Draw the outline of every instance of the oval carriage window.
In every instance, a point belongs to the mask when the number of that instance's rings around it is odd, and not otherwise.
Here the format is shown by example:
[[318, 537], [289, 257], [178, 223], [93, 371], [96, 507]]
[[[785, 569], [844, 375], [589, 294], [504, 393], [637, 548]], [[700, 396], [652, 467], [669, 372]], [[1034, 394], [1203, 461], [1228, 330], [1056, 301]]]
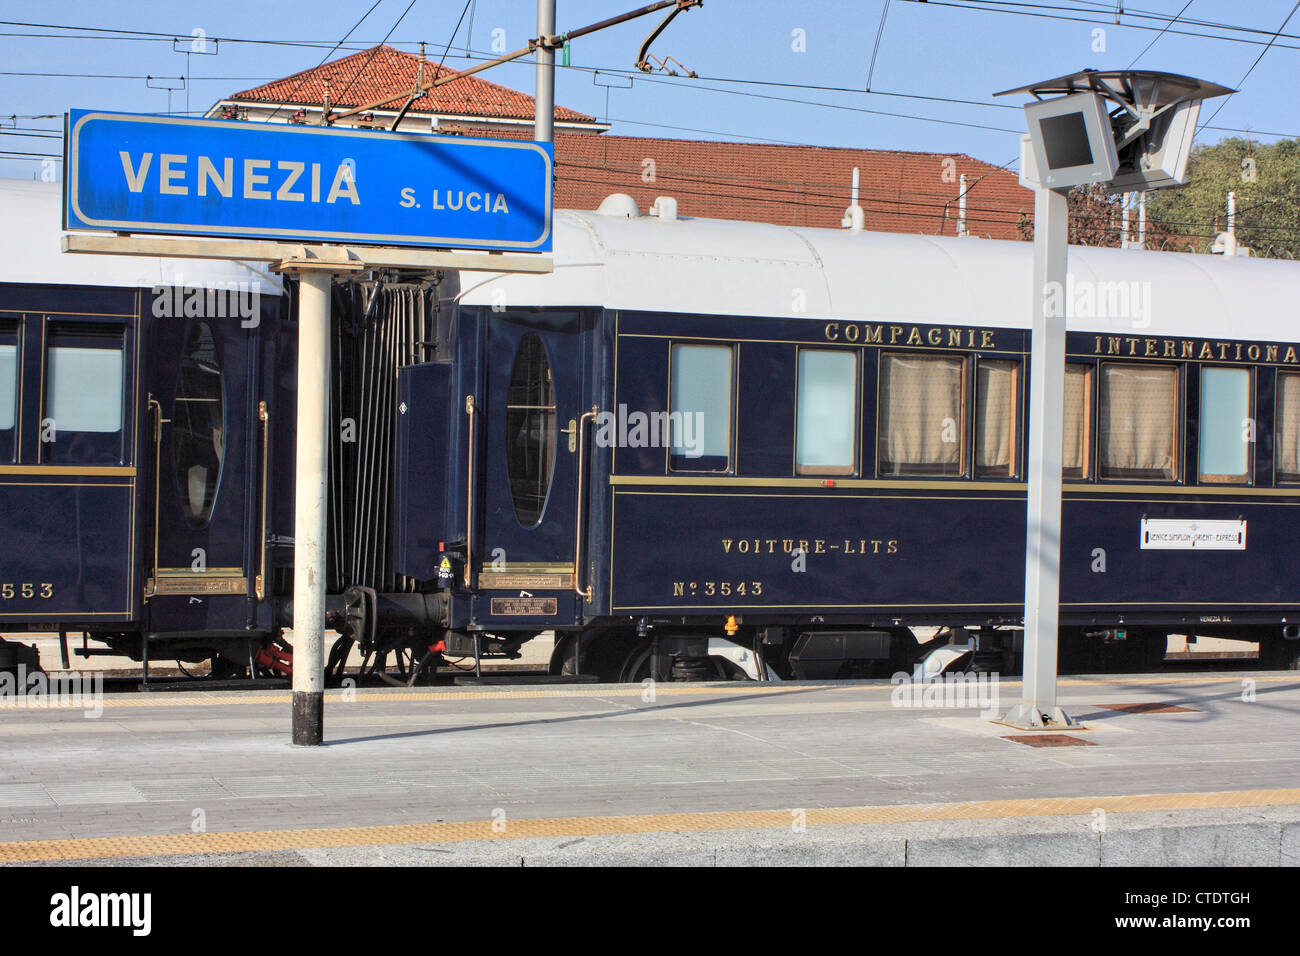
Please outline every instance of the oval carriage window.
[[174, 461], [183, 513], [191, 527], [202, 528], [210, 519], [217, 492], [224, 452], [225, 424], [222, 379], [217, 347], [212, 330], [206, 322], [198, 322], [191, 329], [181, 358], [172, 423]]
[[551, 373], [542, 339], [531, 331], [520, 342], [510, 378], [506, 409], [506, 468], [516, 514], [520, 523], [528, 528], [540, 522], [550, 484], [557, 443], [555, 402]]

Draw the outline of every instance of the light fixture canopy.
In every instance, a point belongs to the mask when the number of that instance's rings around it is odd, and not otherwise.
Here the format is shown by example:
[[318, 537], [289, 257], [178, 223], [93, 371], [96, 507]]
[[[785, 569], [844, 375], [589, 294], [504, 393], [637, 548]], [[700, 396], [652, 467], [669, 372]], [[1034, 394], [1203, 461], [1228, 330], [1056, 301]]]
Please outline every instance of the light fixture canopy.
[[[1060, 188], [1102, 181], [1112, 193], [1148, 190], [1184, 185], [1187, 181], [1188, 160], [1202, 100], [1235, 92], [1230, 88], [1184, 75], [1142, 70], [1102, 71], [1086, 70], [1002, 92], [995, 95], [1030, 94], [1036, 100], [1025, 107], [1030, 134], [1022, 151], [1021, 180], [1028, 185]], [[1109, 152], [1093, 138], [1092, 109], [1083, 98], [1095, 98], [1107, 114], [1111, 143]], [[1086, 130], [1094, 162], [1055, 171], [1050, 162], [1049, 149], [1066, 158], [1080, 158], [1081, 131]], [[1108, 176], [1099, 176], [1112, 153], [1116, 163]], [[1077, 107], [1079, 118], [1070, 117]]]

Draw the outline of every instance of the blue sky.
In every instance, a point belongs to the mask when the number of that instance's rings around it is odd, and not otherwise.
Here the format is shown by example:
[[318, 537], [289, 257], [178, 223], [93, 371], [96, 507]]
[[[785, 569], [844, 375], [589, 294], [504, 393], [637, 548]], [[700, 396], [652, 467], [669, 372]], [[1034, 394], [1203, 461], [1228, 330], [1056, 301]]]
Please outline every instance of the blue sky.
[[[670, 54], [702, 78], [636, 77], [630, 89], [597, 85], [628, 80], [583, 69], [559, 70], [557, 102], [610, 120], [623, 135], [742, 139], [965, 153], [1001, 165], [1015, 158], [1022, 115], [1000, 106], [939, 102], [888, 93], [989, 102], [996, 91], [1084, 68], [1125, 69], [1156, 36], [1161, 23], [1135, 14], [1175, 15], [1187, 0], [1128, 0], [1120, 25], [1115, 24], [1116, 1], [1026, 0], [1017, 6], [978, 0], [892, 0], [868, 92], [864, 92], [885, 0], [710, 0], [678, 17], [652, 49], [661, 56]], [[224, 95], [316, 65], [375, 0], [133, 0], [68, 0], [40, 3], [0, 0], [0, 20], [159, 32], [187, 38], [198, 28], [211, 37], [324, 43], [324, 47], [222, 42], [213, 56], [189, 56], [188, 109], [201, 112]], [[33, 114], [60, 114], [70, 107], [165, 113], [169, 95], [141, 77], [183, 76], [188, 58], [168, 40], [82, 39], [87, 33], [0, 24], [0, 175], [29, 178], [40, 170], [40, 160], [15, 158], [7, 153], [59, 153], [61, 141], [38, 134], [61, 129], [61, 120], [24, 118]], [[1159, 37], [1136, 66], [1186, 73], [1235, 87], [1293, 8], [1296, 0], [1192, 0], [1186, 18], [1261, 31], [1248, 33], [1181, 23]], [[1215, 126], [1254, 130], [1266, 142], [1275, 133], [1300, 134], [1300, 17], [1299, 12], [1214, 121]], [[513, 51], [535, 34], [534, 0], [474, 0], [447, 58], [447, 65], [464, 67], [466, 44], [482, 58], [497, 40]], [[639, 44], [659, 14], [575, 42], [570, 58], [574, 67], [630, 71]], [[388, 42], [413, 50], [421, 39], [439, 57], [464, 9], [464, 0], [417, 0]], [[639, 6], [643, 0], [558, 0], [558, 28], [576, 27]], [[346, 45], [353, 49], [378, 42], [390, 31], [411, 0], [381, 0]], [[495, 67], [484, 77], [532, 93], [532, 62]], [[970, 9], [990, 5], [1097, 21], [1081, 22]], [[846, 88], [849, 92], [723, 82], [715, 77]], [[187, 109], [187, 91], [170, 93], [172, 111]], [[1213, 141], [1232, 133], [1208, 129], [1201, 138]], [[68, 74], [100, 74], [130, 78], [82, 78]], [[1178, 36], [1183, 29], [1220, 38]], [[768, 97], [711, 91], [706, 86]], [[1259, 42], [1230, 42], [1224, 34]]]

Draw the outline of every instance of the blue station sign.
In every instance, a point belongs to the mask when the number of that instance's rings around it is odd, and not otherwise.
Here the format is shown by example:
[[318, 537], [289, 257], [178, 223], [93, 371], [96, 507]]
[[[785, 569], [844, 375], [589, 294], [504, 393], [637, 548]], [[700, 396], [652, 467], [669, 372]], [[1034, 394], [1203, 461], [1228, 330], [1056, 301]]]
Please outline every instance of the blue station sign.
[[552, 244], [553, 146], [530, 142], [159, 116], [73, 110], [67, 115], [64, 228], [321, 242], [545, 252]]

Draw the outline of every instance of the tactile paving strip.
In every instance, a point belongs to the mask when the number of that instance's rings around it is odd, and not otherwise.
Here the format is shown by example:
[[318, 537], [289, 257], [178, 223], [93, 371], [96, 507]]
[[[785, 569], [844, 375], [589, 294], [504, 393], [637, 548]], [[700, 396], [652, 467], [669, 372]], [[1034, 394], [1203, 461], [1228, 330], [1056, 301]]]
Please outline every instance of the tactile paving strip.
[[1115, 813], [1300, 805], [1300, 788], [1202, 793], [1023, 799], [973, 802], [791, 810], [776, 810], [507, 820], [496, 823], [489, 820], [324, 829], [301, 829], [193, 834], [189, 833], [50, 840], [0, 844], [0, 863], [140, 857], [357, 846], [460, 842], [525, 838], [789, 828], [801, 812], [807, 826], [881, 824], [968, 819], [1010, 818], [1091, 814], [1097, 809]]

